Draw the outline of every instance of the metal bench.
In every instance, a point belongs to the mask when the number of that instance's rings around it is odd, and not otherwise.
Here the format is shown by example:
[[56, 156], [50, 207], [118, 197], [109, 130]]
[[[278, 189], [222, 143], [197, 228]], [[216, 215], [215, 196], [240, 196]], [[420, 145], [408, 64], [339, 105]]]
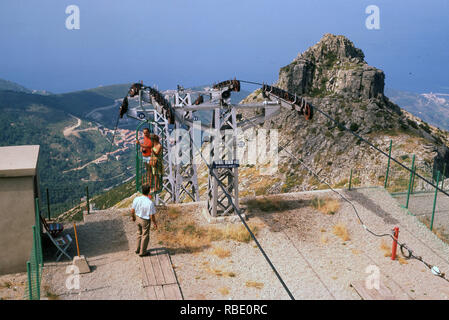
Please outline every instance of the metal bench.
[[58, 250], [56, 254], [56, 261], [59, 261], [64, 254], [67, 258], [71, 260], [72, 258], [67, 252], [67, 250], [70, 246], [73, 241], [69, 233], [62, 236], [56, 237], [63, 229], [63, 225], [59, 223], [51, 223], [49, 224], [40, 216], [42, 222], [47, 235], [53, 244], [55, 245]]

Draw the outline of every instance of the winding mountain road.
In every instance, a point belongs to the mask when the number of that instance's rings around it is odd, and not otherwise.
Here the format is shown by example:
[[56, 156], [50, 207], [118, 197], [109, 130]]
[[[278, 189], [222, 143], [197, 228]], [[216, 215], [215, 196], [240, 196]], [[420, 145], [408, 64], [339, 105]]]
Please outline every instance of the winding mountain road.
[[82, 120], [81, 119], [76, 117], [72, 115], [73, 118], [77, 119], [77, 124], [76, 124], [73, 126], [66, 127], [63, 131], [63, 135], [66, 137], [67, 137], [73, 134], [77, 135], [78, 137], [80, 136], [75, 133], [74, 134], [74, 130], [80, 126], [82, 122]]

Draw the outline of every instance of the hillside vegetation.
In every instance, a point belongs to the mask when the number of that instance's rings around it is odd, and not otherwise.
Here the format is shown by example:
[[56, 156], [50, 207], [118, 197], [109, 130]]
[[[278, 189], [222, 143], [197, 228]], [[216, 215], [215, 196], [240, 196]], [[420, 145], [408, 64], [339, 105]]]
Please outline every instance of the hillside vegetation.
[[93, 92], [85, 91], [54, 95], [42, 95], [23, 92], [12, 91], [0, 91], [0, 109], [6, 110], [23, 109], [31, 105], [42, 105], [54, 109], [76, 115], [81, 117], [96, 107], [106, 106], [114, 103], [114, 100]]
[[[53, 215], [69, 207], [85, 196], [85, 187], [89, 186], [92, 194], [102, 192], [107, 188], [121, 183], [128, 176], [133, 174], [126, 169], [134, 164], [133, 154], [123, 154], [119, 162], [111, 158], [107, 163], [97, 164], [91, 164], [80, 170], [67, 171], [79, 167], [109, 152], [111, 135], [106, 136], [98, 130], [96, 125], [85, 120], [83, 122], [82, 128], [87, 128], [91, 130], [78, 132], [77, 135], [63, 136], [64, 128], [75, 125], [77, 120], [65, 111], [69, 107], [57, 108], [58, 104], [69, 100], [61, 99], [56, 97], [9, 91], [2, 91], [0, 95], [0, 129], [2, 133], [0, 137], [0, 146], [7, 146], [35, 144], [40, 145], [40, 154], [39, 167], [41, 199], [46, 200], [45, 191], [49, 188]], [[90, 105], [87, 101], [84, 105]]]
[[20, 85], [14, 82], [2, 79], [0, 79], [0, 90], [7, 90], [19, 92], [25, 92], [30, 93], [31, 91], [23, 86]]

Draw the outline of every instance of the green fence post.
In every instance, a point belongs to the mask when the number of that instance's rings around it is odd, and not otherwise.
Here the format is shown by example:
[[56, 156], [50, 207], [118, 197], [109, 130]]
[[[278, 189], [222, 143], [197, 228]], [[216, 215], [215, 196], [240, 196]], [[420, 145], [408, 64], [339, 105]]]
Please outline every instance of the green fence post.
[[141, 122], [136, 129], [136, 192], [139, 192], [140, 190], [140, 163], [139, 154], [140, 148], [139, 144], [137, 144], [138, 139], [139, 141], [139, 136], [138, 134], [141, 127], [145, 122]]
[[415, 155], [413, 155], [412, 165], [412, 169], [410, 173], [409, 184], [408, 188], [406, 204], [405, 208], [409, 209], [408, 208], [410, 195], [411, 187], [412, 178], [413, 174], [413, 170], [415, 161]]
[[136, 192], [139, 192], [140, 188], [140, 167], [139, 156], [139, 152], [138, 145], [136, 145]]
[[36, 226], [32, 226], [33, 230], [34, 248], [34, 257], [36, 265], [36, 271], [35, 269], [36, 275], [35, 273], [36, 281], [36, 295], [38, 300], [40, 300], [40, 285], [39, 281], [40, 277], [39, 272], [39, 260], [37, 246], [38, 239], [37, 238]]
[[31, 274], [31, 265], [30, 261], [27, 261], [26, 266], [27, 264], [27, 268], [28, 284], [28, 296], [29, 300], [32, 300], [32, 291]]
[[446, 172], [446, 163], [444, 163], [443, 173], [442, 178], [442, 182], [441, 189], [444, 190], [444, 183]]
[[88, 186], [86, 186], [86, 200], [87, 210], [87, 214], [90, 214], [90, 210], [89, 197], [89, 193]]
[[432, 214], [431, 222], [430, 227], [431, 232], [433, 228], [434, 219], [434, 217], [436, 206], [437, 197], [438, 189], [439, 179], [440, 175], [440, 171], [438, 171], [437, 174], [437, 178], [435, 192], [433, 207]]
[[352, 184], [352, 179], [353, 169], [351, 169], [350, 173], [349, 186], [349, 190], [351, 190]]
[[412, 195], [414, 191], [414, 185], [416, 173], [416, 167], [415, 164], [412, 168], [413, 175], [412, 176], [411, 192]]
[[390, 140], [389, 154], [387, 168], [384, 187], [386, 189], [387, 187], [389, 171], [390, 167], [390, 163], [392, 147], [392, 140]]
[[36, 239], [38, 258], [39, 256], [38, 264], [42, 265], [43, 267], [43, 256], [42, 252], [41, 233], [41, 227], [40, 216], [39, 203], [39, 199], [35, 197], [35, 220], [36, 218], [35, 224], [37, 231], [36, 235], [37, 239]]
[[47, 208], [48, 218], [50, 220], [51, 218], [50, 203], [49, 191], [47, 187], [46, 192], [47, 204]]

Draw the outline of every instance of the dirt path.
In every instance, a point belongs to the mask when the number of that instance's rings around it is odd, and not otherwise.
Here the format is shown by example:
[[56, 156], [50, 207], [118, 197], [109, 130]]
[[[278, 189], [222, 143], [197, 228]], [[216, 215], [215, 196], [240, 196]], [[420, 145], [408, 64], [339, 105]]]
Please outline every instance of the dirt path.
[[86, 167], [91, 164], [99, 164], [106, 161], [108, 156], [105, 154], [79, 167], [74, 168], [63, 171], [63, 173], [66, 173], [72, 171], [76, 171], [84, 169]]
[[[76, 124], [72, 126], [67, 127], [63, 130], [63, 134], [66, 138], [67, 137], [71, 135], [74, 134], [74, 130], [80, 126], [82, 122], [82, 120], [81, 119], [74, 116], [71, 116], [76, 119], [77, 119], [77, 124]], [[77, 135], [78, 137], [80, 136], [78, 135]]]
[[74, 130], [81, 126], [82, 122], [83, 121], [79, 118], [72, 115], [73, 118], [77, 119], [77, 124], [67, 127], [63, 130], [63, 135], [66, 137], [73, 135], [79, 138], [80, 138], [79, 132], [92, 131], [97, 130], [97, 128], [89, 128], [77, 130]]
[[118, 106], [122, 103], [122, 99], [116, 99], [114, 104], [103, 107], [96, 108], [91, 111], [85, 115], [87, 116], [85, 117], [91, 117], [96, 113], [97, 113], [102, 110], [106, 110], [111, 109]]

